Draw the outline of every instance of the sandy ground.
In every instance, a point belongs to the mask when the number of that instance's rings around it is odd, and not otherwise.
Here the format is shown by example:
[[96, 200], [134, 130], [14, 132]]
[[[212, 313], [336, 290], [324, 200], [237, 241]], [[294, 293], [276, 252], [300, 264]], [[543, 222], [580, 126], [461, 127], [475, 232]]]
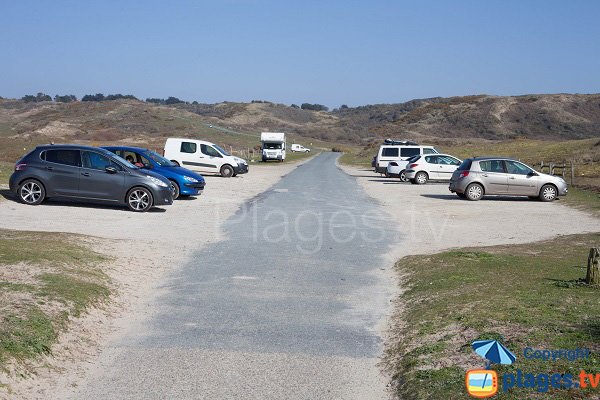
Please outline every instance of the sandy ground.
[[186, 263], [189, 257], [205, 245], [222, 239], [221, 223], [238, 210], [241, 205], [270, 187], [300, 164], [299, 163], [268, 166], [251, 165], [249, 174], [228, 179], [207, 175], [205, 193], [195, 199], [177, 200], [174, 205], [156, 209], [144, 214], [133, 213], [119, 207], [77, 204], [51, 201], [35, 207], [4, 199], [0, 203], [0, 228], [23, 230], [77, 233], [96, 237], [93, 249], [115, 257], [115, 262], [104, 267], [115, 283], [117, 296], [103, 309], [95, 309], [83, 318], [73, 321], [68, 332], [61, 335], [59, 342], [53, 349], [53, 356], [40, 360], [35, 379], [15, 379], [0, 375], [0, 383], [9, 384], [12, 394], [7, 394], [7, 387], [0, 388], [0, 398], [46, 399], [59, 388], [75, 386], [84, 376], [105, 342], [134, 328], [137, 322], [152, 312], [145, 307], [161, 292], [157, 287], [162, 277], [173, 269]]
[[460, 199], [449, 191], [447, 183], [429, 183], [425, 185], [415, 185], [400, 182], [396, 179], [389, 179], [364, 168], [341, 166], [343, 170], [357, 179], [359, 183], [373, 200], [379, 203], [395, 222], [397, 227], [397, 243], [402, 242], [402, 246], [392, 246], [387, 255], [390, 266], [402, 256], [435, 252], [451, 248], [532, 242], [548, 239], [561, 235], [600, 231], [600, 220], [584, 212], [562, 205], [560, 200], [550, 203], [539, 202], [520, 197], [503, 197], [491, 196], [475, 202]]

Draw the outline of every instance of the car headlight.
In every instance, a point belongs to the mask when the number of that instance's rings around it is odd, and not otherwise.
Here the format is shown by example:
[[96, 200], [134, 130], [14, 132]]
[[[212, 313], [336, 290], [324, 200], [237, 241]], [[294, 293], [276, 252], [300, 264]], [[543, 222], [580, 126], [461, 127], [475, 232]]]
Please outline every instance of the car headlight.
[[152, 181], [152, 182], [161, 187], [168, 187], [168, 185], [166, 183], [159, 179], [151, 176], [145, 176]]
[[198, 180], [192, 177], [184, 176], [184, 180], [189, 181], [187, 182], [197, 183], [198, 181]]

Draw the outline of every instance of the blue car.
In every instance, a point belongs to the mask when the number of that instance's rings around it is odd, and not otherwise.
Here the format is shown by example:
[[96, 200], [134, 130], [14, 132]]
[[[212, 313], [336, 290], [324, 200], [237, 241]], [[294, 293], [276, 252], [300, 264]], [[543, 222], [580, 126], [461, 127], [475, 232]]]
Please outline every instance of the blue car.
[[195, 196], [201, 194], [205, 186], [205, 181], [202, 175], [182, 167], [178, 166], [152, 150], [135, 147], [123, 146], [107, 146], [103, 148], [115, 154], [128, 161], [132, 164], [142, 169], [150, 170], [163, 176], [169, 180], [172, 184], [173, 199], [186, 196]]

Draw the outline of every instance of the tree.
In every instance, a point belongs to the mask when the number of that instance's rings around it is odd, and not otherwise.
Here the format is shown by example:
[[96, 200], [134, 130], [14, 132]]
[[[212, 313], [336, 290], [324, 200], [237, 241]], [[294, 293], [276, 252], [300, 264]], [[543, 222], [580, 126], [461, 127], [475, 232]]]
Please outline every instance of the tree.
[[193, 101], [192, 104], [193, 105], [197, 105], [200, 104], [196, 101]]
[[589, 285], [600, 285], [600, 248], [590, 248], [588, 259], [586, 279], [586, 283]]
[[65, 95], [61, 96], [59, 95], [55, 95], [54, 100], [56, 102], [64, 103], [68, 103], [72, 102], [77, 101], [77, 100], [76, 96], [72, 95]]
[[146, 98], [146, 100], [144, 100], [148, 103], [159, 104], [165, 104], [165, 100], [164, 99], [156, 98]]
[[174, 97], [171, 96], [166, 99], [165, 104], [169, 105], [183, 103], [185, 102], [175, 97]]
[[37, 101], [35, 96], [31, 95], [27, 95], [23, 96], [22, 99], [20, 99], [27, 103], [30, 102], [35, 102]]
[[52, 101], [52, 100], [51, 96], [48, 95], [41, 92], [38, 92], [36, 96], [36, 101], [39, 102], [48, 101]]
[[301, 106], [301, 109], [307, 110], [318, 111], [326, 111], [330, 110], [326, 106], [318, 104], [303, 103]]
[[94, 95], [86, 95], [82, 97], [81, 101], [104, 101], [105, 97], [102, 93], [98, 93]]
[[342, 104], [340, 107], [340, 110], [348, 109], [349, 108], [346, 104]]
[[299, 106], [295, 104], [290, 104], [292, 105], [289, 107], [293, 108], [297, 108], [295, 109], [301, 108]]

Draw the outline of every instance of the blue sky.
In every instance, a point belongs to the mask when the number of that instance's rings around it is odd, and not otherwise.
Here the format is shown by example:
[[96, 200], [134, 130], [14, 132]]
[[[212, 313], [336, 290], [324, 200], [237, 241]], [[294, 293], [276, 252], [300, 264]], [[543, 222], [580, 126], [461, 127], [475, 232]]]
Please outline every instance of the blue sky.
[[600, 1], [563, 0], [441, 1], [302, 1], [232, 0], [194, 1], [23, 1], [2, 1], [0, 8], [0, 97], [18, 97], [40, 91], [50, 94], [122, 93], [135, 95], [141, 98], [175, 96], [186, 100], [204, 102], [267, 100], [289, 104], [307, 102], [333, 106], [399, 102], [417, 98], [487, 93], [499, 95], [535, 93], [597, 93], [600, 88]]

